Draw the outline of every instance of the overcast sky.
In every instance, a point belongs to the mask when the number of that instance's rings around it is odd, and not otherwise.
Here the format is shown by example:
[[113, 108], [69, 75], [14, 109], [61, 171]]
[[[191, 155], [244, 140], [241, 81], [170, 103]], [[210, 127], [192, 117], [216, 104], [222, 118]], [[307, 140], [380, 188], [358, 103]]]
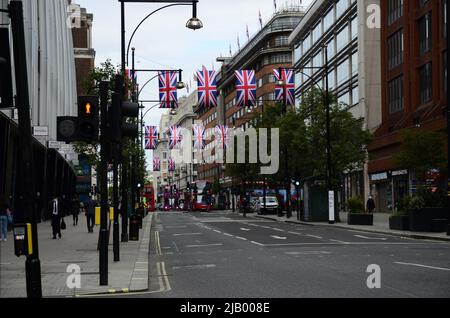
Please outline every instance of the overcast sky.
[[[229, 56], [230, 44], [233, 55], [237, 50], [237, 37], [239, 36], [241, 48], [247, 43], [246, 26], [248, 25], [250, 38], [260, 30], [259, 17], [259, 10], [264, 24], [269, 21], [274, 12], [274, 0], [199, 0], [197, 17], [203, 22], [204, 28], [194, 31], [186, 28], [185, 24], [192, 15], [192, 6], [177, 6], [164, 9], [153, 15], [143, 23], [136, 33], [131, 44], [136, 50], [136, 68], [167, 69], [183, 69], [183, 80], [196, 88], [192, 74], [204, 64], [210, 70], [213, 66], [217, 70], [220, 64], [215, 61], [218, 56]], [[88, 13], [93, 13], [93, 47], [96, 51], [96, 66], [110, 58], [115, 66], [120, 64], [120, 2], [116, 0], [75, 0], [74, 2], [87, 9]], [[126, 40], [127, 44], [134, 29], [144, 17], [154, 10], [164, 5], [160, 3], [127, 3], [125, 16], [126, 24]], [[139, 99], [152, 100], [158, 100], [158, 82], [155, 80], [148, 84], [142, 93]], [[163, 111], [156, 108], [148, 112], [145, 118], [146, 125], [153, 125], [158, 126], [160, 117]], [[309, 4], [310, 0], [277, 0], [277, 8], [287, 5]], [[143, 85], [153, 74], [140, 73], [138, 77], [138, 84]], [[184, 90], [179, 90], [179, 97], [188, 93]], [[128, 60], [131, 67], [131, 48]]]

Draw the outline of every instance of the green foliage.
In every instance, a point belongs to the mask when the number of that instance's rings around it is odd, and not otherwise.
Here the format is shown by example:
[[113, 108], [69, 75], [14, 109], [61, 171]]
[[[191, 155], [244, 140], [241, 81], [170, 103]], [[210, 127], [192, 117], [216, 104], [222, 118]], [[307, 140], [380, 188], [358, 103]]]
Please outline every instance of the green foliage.
[[359, 196], [355, 197], [351, 197], [353, 198], [348, 199], [347, 203], [350, 213], [356, 214], [360, 214], [365, 213], [365, 208], [363, 198]]
[[424, 186], [425, 187], [420, 187], [417, 192], [416, 196], [422, 199], [424, 207], [446, 207], [447, 205], [447, 196], [445, 191], [441, 189], [439, 189], [434, 192], [429, 188]]
[[396, 208], [394, 212], [394, 215], [402, 216], [407, 215], [409, 215], [411, 203], [412, 197], [410, 196], [406, 196], [404, 197], [398, 201]]
[[110, 89], [112, 90], [114, 88], [113, 84], [114, 77], [116, 73], [116, 69], [109, 58], [105, 62], [100, 64], [100, 67], [95, 67], [82, 82], [82, 88], [86, 91], [87, 95], [98, 95], [99, 93], [97, 84], [103, 81], [111, 81]]
[[426, 177], [426, 172], [431, 169], [436, 168], [445, 170], [447, 163], [447, 157], [445, 149], [445, 137], [442, 133], [429, 131], [424, 131], [409, 129], [402, 132], [403, 142], [402, 150], [393, 158], [396, 165], [410, 170], [415, 171], [418, 180], [423, 182]]

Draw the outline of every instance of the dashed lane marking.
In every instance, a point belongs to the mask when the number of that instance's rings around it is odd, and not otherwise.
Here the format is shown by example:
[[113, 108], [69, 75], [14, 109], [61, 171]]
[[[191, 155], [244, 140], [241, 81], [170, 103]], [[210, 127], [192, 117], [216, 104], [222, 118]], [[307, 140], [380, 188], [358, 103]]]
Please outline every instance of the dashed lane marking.
[[411, 263], [398, 262], [394, 262], [395, 264], [411, 266], [420, 267], [426, 268], [439, 270], [446, 271], [450, 271], [450, 268], [445, 268], [437, 267], [426, 265]]
[[171, 234], [174, 236], [187, 236], [198, 235], [202, 235], [202, 233], [178, 233], [176, 234]]
[[205, 244], [201, 245], [203, 244], [195, 245], [188, 245], [185, 247], [189, 248], [204, 247], [220, 246], [224, 245], [221, 243], [215, 243], [213, 244]]

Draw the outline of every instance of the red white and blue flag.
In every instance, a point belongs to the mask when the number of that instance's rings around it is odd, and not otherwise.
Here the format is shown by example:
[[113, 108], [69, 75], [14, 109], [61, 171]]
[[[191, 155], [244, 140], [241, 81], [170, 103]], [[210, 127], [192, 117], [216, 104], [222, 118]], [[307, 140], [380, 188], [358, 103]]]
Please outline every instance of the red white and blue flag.
[[194, 124], [193, 126], [193, 130], [194, 146], [197, 149], [204, 149], [205, 145], [206, 145], [205, 136], [205, 127], [201, 125]]
[[145, 129], [145, 149], [152, 149], [150, 150], [156, 149], [157, 145], [158, 138], [158, 134], [157, 127], [155, 126], [146, 126]]
[[175, 160], [173, 158], [169, 158], [168, 163], [168, 171], [171, 172], [175, 171]]
[[215, 71], [208, 71], [204, 66], [203, 70], [196, 73], [198, 88], [197, 86], [198, 94], [198, 107], [204, 107], [208, 108], [213, 107], [217, 107], [218, 103], [218, 97], [216, 75], [217, 75]]
[[161, 104], [160, 108], [173, 108], [178, 107], [177, 90], [176, 86], [178, 78], [177, 76], [178, 72], [174, 71], [168, 71], [166, 72], [160, 72], [158, 76], [159, 80], [159, 99]]
[[169, 149], [178, 149], [182, 139], [181, 131], [181, 127], [179, 126], [175, 126], [175, 125], [169, 127]]
[[253, 70], [236, 70], [235, 73], [237, 79], [236, 84], [237, 98], [236, 96], [237, 101], [236, 105], [240, 107], [249, 106], [256, 106], [256, 88], [257, 88], [256, 84], [255, 71]]
[[230, 138], [230, 131], [227, 125], [216, 125], [215, 129], [219, 144], [221, 144], [224, 149], [226, 148], [229, 142]]
[[161, 162], [159, 158], [160, 157], [154, 157], [153, 160], [153, 171], [160, 171]]
[[284, 82], [284, 86], [276, 85], [275, 90], [275, 100], [283, 102], [284, 98], [284, 91], [285, 93], [285, 97], [286, 105], [295, 105], [295, 89], [294, 74], [293, 70], [282, 68], [281, 71], [281, 77], [280, 74], [279, 69], [274, 69], [274, 75], [277, 81], [281, 80]]

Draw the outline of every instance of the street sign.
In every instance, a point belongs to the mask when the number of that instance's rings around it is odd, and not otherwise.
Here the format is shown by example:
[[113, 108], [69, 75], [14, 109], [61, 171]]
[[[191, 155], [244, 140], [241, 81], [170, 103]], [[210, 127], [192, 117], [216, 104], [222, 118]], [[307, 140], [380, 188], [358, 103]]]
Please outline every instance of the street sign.
[[48, 126], [34, 126], [33, 129], [33, 135], [36, 136], [48, 136]]
[[335, 219], [335, 214], [334, 197], [334, 191], [329, 191], [328, 193], [329, 211], [329, 221], [330, 223], [334, 223]]
[[48, 142], [48, 148], [51, 149], [59, 149], [61, 145], [62, 144], [58, 141], [50, 140]]

